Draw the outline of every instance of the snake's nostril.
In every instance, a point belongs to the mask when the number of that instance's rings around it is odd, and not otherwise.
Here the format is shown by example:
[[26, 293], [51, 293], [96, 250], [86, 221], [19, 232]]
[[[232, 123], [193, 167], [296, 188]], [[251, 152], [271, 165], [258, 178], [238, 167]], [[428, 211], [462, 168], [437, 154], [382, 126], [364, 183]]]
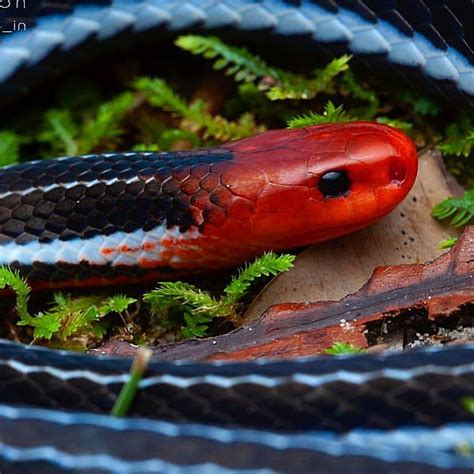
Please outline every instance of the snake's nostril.
[[404, 160], [398, 157], [393, 157], [390, 162], [390, 166], [389, 170], [391, 181], [398, 183], [402, 183], [405, 179], [407, 175], [407, 169]]

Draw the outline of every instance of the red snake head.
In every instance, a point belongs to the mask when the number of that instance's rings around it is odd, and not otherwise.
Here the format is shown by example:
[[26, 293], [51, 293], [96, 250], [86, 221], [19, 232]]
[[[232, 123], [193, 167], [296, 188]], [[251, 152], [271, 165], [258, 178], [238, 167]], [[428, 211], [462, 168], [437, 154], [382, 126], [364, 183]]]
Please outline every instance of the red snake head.
[[353, 123], [324, 125], [295, 130], [277, 130], [229, 144], [226, 148], [234, 153], [232, 164], [221, 176], [221, 182], [236, 198], [228, 209], [227, 231], [257, 247], [279, 249], [304, 245], [333, 238], [361, 228], [379, 219], [397, 206], [412, 188], [417, 174], [417, 156], [414, 144], [405, 134], [389, 126], [373, 123], [355, 122]]

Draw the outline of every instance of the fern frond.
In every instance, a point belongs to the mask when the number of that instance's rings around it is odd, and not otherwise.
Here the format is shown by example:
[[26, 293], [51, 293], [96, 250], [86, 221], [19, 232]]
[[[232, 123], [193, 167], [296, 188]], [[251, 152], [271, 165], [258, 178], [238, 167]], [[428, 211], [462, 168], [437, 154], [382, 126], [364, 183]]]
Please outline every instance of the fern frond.
[[256, 133], [260, 133], [266, 130], [266, 127], [256, 124], [253, 114], [249, 113], [243, 113], [237, 121], [229, 121], [220, 116], [211, 116], [207, 114], [204, 115], [202, 123], [205, 128], [204, 138], [210, 138], [212, 137], [220, 141], [234, 140], [246, 137]]
[[217, 37], [211, 36], [185, 35], [178, 38], [175, 43], [180, 48], [190, 52], [195, 55], [200, 55], [207, 59], [216, 59], [214, 63], [214, 68], [220, 70], [225, 70], [227, 75], [233, 75], [237, 81], [253, 82], [257, 79], [268, 77], [272, 78], [276, 81], [281, 81], [293, 75], [276, 68], [270, 67], [265, 61], [258, 56], [251, 53], [245, 48], [241, 48], [229, 45], [225, 43]]
[[353, 59], [351, 55], [344, 54], [344, 55], [334, 59], [325, 66], [324, 68], [318, 69], [314, 72], [319, 82], [322, 89], [326, 89], [330, 84], [334, 78], [343, 72], [348, 70], [350, 60]]
[[54, 294], [54, 301], [52, 306], [48, 311], [39, 313], [34, 316], [30, 314], [27, 307], [30, 293], [30, 288], [25, 280], [21, 276], [18, 271], [14, 271], [7, 267], [0, 267], [0, 289], [9, 287], [16, 293], [16, 312], [20, 319], [17, 323], [20, 326], [32, 326], [35, 339], [53, 339], [58, 342], [67, 342], [69, 338], [84, 330], [88, 330], [95, 335], [104, 335], [103, 331], [95, 331], [95, 327], [91, 325], [111, 312], [121, 313], [137, 300], [120, 295], [106, 297], [98, 295], [85, 297], [73, 298], [69, 295], [58, 293]]
[[36, 317], [35, 334], [35, 338], [41, 338], [50, 339], [54, 336], [58, 340], [64, 341], [82, 329], [86, 328], [94, 322], [99, 320], [99, 312], [96, 306], [87, 300], [78, 299], [75, 301], [69, 296], [66, 297], [63, 303], [54, 305], [50, 310]]
[[205, 111], [204, 104], [202, 101], [196, 101], [191, 104], [189, 104], [177, 94], [172, 89], [166, 82], [161, 79], [154, 79], [143, 77], [135, 82], [135, 87], [143, 93], [144, 93], [151, 105], [155, 106], [172, 113], [176, 116], [185, 119], [189, 121], [199, 128], [204, 130], [204, 138], [214, 138], [220, 141], [225, 141], [242, 138], [265, 130], [265, 128], [256, 124], [253, 115], [248, 113], [241, 116], [238, 121], [230, 121], [218, 115], [212, 115]]
[[194, 337], [201, 337], [205, 335], [211, 321], [216, 318], [228, 318], [235, 323], [237, 316], [235, 305], [240, 298], [244, 295], [253, 281], [263, 276], [275, 275], [289, 269], [292, 265], [295, 258], [293, 255], [282, 255], [278, 256], [271, 252], [264, 255], [243, 269], [239, 273], [224, 290], [224, 295], [219, 299], [215, 299], [208, 293], [190, 284], [182, 282], [161, 282], [160, 287], [145, 294], [143, 300], [150, 304], [152, 313], [160, 316], [166, 320], [179, 314], [184, 322], [182, 333], [185, 338]]
[[109, 140], [113, 140], [123, 134], [123, 130], [121, 126], [121, 122], [125, 115], [129, 112], [133, 105], [135, 100], [133, 93], [129, 92], [125, 92], [116, 97], [111, 100], [100, 105], [95, 115], [90, 119], [86, 121], [81, 131], [80, 144], [80, 148], [79, 152], [82, 154], [89, 153], [102, 142]]
[[214, 318], [229, 316], [229, 308], [224, 308], [220, 301], [215, 300], [212, 296], [193, 285], [179, 281], [177, 282], [160, 282], [160, 287], [145, 294], [143, 299], [150, 304], [152, 313], [161, 315], [162, 318], [168, 318], [177, 313], [182, 315], [184, 320], [185, 325], [182, 329], [182, 333], [185, 338], [196, 337], [201, 337], [205, 334], [209, 324]]
[[18, 325], [26, 325], [30, 326], [34, 328], [33, 333], [35, 339], [45, 339], [50, 340], [54, 334], [58, 332], [61, 326], [61, 319], [58, 314], [54, 313], [40, 313], [29, 320], [22, 320], [18, 322]]
[[474, 217], [474, 189], [464, 193], [463, 197], [457, 198], [450, 198], [443, 201], [435, 206], [432, 211], [432, 216], [438, 218], [440, 221], [451, 217], [450, 224], [456, 227], [461, 227], [467, 225]]
[[157, 78], [141, 77], [134, 82], [134, 87], [145, 94], [148, 101], [153, 106], [158, 107], [166, 111], [176, 113], [183, 117], [188, 111], [189, 106], [186, 101], [177, 94], [163, 79]]
[[241, 270], [238, 275], [233, 278], [230, 284], [225, 287], [223, 302], [225, 306], [234, 305], [247, 291], [253, 281], [263, 276], [277, 275], [282, 272], [288, 271], [293, 265], [295, 256], [289, 254], [279, 255], [269, 251]]
[[[61, 346], [72, 338], [85, 331], [96, 337], [95, 325], [103, 318], [110, 313], [115, 313], [120, 314], [137, 300], [121, 295], [108, 296], [96, 295], [73, 298], [69, 295], [61, 293], [55, 293], [54, 298], [54, 303], [48, 311], [39, 314], [26, 323], [34, 327], [34, 337], [49, 340], [53, 339]], [[98, 334], [104, 334], [100, 330]]]
[[79, 152], [79, 144], [77, 138], [79, 134], [79, 126], [73, 118], [70, 110], [56, 109], [49, 109], [44, 115], [44, 125], [43, 129], [38, 136], [38, 141], [50, 144], [52, 154], [58, 154], [77, 155]]
[[43, 129], [38, 136], [38, 141], [49, 144], [52, 154], [60, 154], [73, 155], [90, 153], [101, 143], [108, 140], [114, 140], [124, 132], [119, 123], [131, 108], [134, 102], [134, 94], [126, 92], [105, 103], [101, 104], [93, 114], [85, 117], [81, 122], [74, 117], [70, 109], [50, 109], [45, 113]]
[[343, 105], [335, 106], [332, 101], [328, 101], [325, 107], [323, 114], [319, 114], [315, 112], [311, 112], [308, 114], [291, 118], [287, 123], [287, 127], [291, 129], [299, 128], [328, 123], [336, 123], [353, 121], [354, 119], [347, 114], [343, 109]]
[[310, 78], [274, 67], [270, 66], [258, 56], [251, 53], [246, 49], [229, 45], [216, 37], [192, 35], [180, 36], [176, 41], [176, 45], [185, 50], [208, 59], [214, 59], [214, 69], [224, 69], [226, 74], [234, 77], [236, 81], [251, 82], [257, 82], [260, 89], [266, 91], [267, 97], [272, 100], [297, 99], [311, 99], [321, 92], [328, 92], [333, 90], [333, 82], [335, 77], [347, 70], [351, 56], [345, 55], [333, 60], [323, 68], [314, 71], [314, 76]]
[[20, 274], [18, 270], [13, 270], [6, 266], [0, 266], [0, 289], [10, 288], [16, 293], [16, 305], [15, 307], [18, 315], [22, 321], [29, 321], [32, 317], [27, 308], [31, 289], [30, 288], [26, 280]]
[[191, 313], [207, 313], [212, 317], [219, 315], [221, 307], [220, 303], [207, 293], [201, 290], [195, 286], [190, 284], [178, 281], [179, 282], [159, 282], [160, 287], [145, 294], [144, 300], [152, 305], [152, 311], [157, 312], [162, 311], [170, 306], [177, 305], [181, 306], [183, 305], [188, 307]]
[[462, 137], [448, 139], [448, 141], [441, 143], [438, 147], [442, 153], [448, 155], [462, 156], [468, 157], [472, 153], [474, 146], [474, 135], [469, 134], [469, 135]]
[[348, 69], [348, 64], [351, 58], [348, 54], [343, 56], [336, 58], [323, 68], [315, 71], [313, 77], [307, 78], [303, 76], [295, 75], [290, 75], [284, 78], [267, 92], [267, 96], [272, 100], [299, 99], [307, 100], [312, 99], [320, 93], [330, 93], [334, 92], [334, 79], [340, 74]]

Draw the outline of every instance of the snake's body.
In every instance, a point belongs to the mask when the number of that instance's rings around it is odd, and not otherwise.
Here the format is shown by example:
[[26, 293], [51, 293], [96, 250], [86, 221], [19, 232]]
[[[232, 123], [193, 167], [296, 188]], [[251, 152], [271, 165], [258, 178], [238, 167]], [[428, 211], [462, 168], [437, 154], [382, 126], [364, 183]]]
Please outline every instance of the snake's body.
[[[473, 393], [473, 347], [432, 350], [388, 356], [370, 355], [344, 359], [220, 364], [152, 363], [136, 405], [134, 415], [264, 429], [250, 432], [179, 425], [107, 420], [92, 416], [82, 419], [49, 410], [56, 408], [107, 413], [127, 373], [130, 361], [57, 352], [4, 342], [0, 346], [0, 400], [4, 403], [46, 407], [46, 412], [0, 406], [0, 468], [13, 473], [15, 468], [46, 471], [58, 468], [83, 471], [177, 471], [189, 464], [196, 470], [256, 470], [277, 471], [314, 470], [323, 462], [330, 469], [356, 472], [404, 468], [408, 472], [467, 469], [473, 462], [452, 454], [460, 438], [472, 443], [473, 433], [458, 426], [415, 434], [404, 426], [415, 424], [436, 425], [469, 419], [458, 400]], [[214, 149], [182, 155], [183, 167], [167, 166], [167, 155], [129, 154], [68, 159], [10, 167], [0, 172], [1, 246], [9, 251], [0, 253], [2, 260], [26, 273], [37, 287], [122, 282], [133, 277], [179, 274], [236, 264], [268, 249], [278, 249], [328, 239], [370, 223], [392, 209], [409, 190], [416, 172], [410, 146], [383, 126], [373, 126], [372, 133], [385, 135], [385, 146], [375, 140], [371, 164], [357, 161], [357, 136], [371, 126], [358, 124], [334, 129], [344, 144], [329, 161], [319, 155], [332, 144], [306, 140], [310, 134], [326, 133], [321, 129], [277, 132]], [[300, 39], [332, 54], [349, 50], [360, 64], [376, 69], [388, 69], [402, 79], [420, 81], [425, 87], [468, 109], [473, 105], [474, 87], [472, 1], [302, 1], [264, 0], [164, 2], [118, 0], [114, 2], [57, 3], [39, 13], [34, 2], [27, 14], [35, 18], [27, 31], [0, 37], [0, 94], [5, 105], [69, 66], [63, 59], [79, 60], [81, 51], [97, 55], [102, 45], [162, 31], [213, 30], [263, 41]], [[386, 434], [352, 433], [347, 440], [335, 435], [293, 434], [305, 428], [343, 432], [357, 427], [400, 428], [392, 436], [411, 440], [411, 447], [393, 442], [374, 451], [374, 436], [383, 441]], [[274, 234], [268, 230], [285, 219], [270, 212], [288, 202], [308, 212], [303, 219], [311, 232], [305, 234], [298, 217], [291, 222], [297, 230], [295, 240], [281, 228]], [[350, 191], [324, 197], [318, 184], [325, 172], [344, 171], [349, 177]], [[352, 199], [351, 191], [376, 198], [364, 217]], [[120, 203], [128, 209], [139, 195], [143, 200], [126, 221], [113, 212]], [[185, 181], [204, 170], [214, 180], [208, 188], [203, 174], [187, 195]], [[279, 139], [283, 142], [280, 162], [269, 152]], [[180, 459], [172, 453], [181, 446], [190, 447]], [[374, 173], [368, 186], [360, 177], [370, 171]], [[303, 141], [292, 150], [293, 137], [303, 135]], [[112, 210], [103, 201], [109, 191], [112, 195]], [[206, 248], [204, 260], [188, 266]], [[248, 187], [237, 178], [253, 175]], [[5, 10], [0, 10], [4, 26], [9, 22]], [[160, 451], [140, 449], [158, 443]], [[92, 220], [78, 218], [81, 208]], [[59, 171], [53, 182], [48, 167]], [[162, 207], [153, 207], [153, 199], [161, 199]], [[271, 434], [268, 430], [285, 430], [287, 434]], [[67, 190], [81, 194], [66, 199]], [[343, 220], [332, 227], [336, 213]], [[291, 195], [274, 190], [287, 187]], [[115, 448], [130, 443], [128, 451]], [[425, 435], [427, 445], [416, 444]], [[73, 431], [78, 437], [65, 442]], [[71, 451], [71, 442], [82, 447]]]
[[27, 163], [5, 168], [0, 172], [0, 263], [20, 270], [35, 287], [128, 283], [145, 279], [170, 278], [244, 263], [265, 251], [292, 248], [336, 237], [370, 224], [394, 208], [405, 196], [414, 182], [417, 169], [416, 151], [411, 141], [400, 132], [383, 125], [357, 122], [349, 124], [320, 126], [296, 130], [277, 130], [210, 149], [173, 153], [116, 153]]

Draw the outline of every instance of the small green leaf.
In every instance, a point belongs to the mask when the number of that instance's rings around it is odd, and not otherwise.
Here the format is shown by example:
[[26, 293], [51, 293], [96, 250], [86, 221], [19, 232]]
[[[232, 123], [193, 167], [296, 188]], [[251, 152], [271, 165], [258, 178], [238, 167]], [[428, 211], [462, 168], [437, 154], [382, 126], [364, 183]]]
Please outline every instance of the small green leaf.
[[129, 306], [138, 301], [134, 298], [131, 298], [121, 294], [118, 294], [113, 296], [109, 297], [100, 305], [99, 314], [104, 314], [104, 315], [109, 313], [114, 312], [119, 314], [128, 309]]
[[366, 352], [364, 348], [355, 346], [353, 344], [349, 343], [336, 342], [329, 348], [325, 350], [325, 354], [332, 355], [339, 355], [354, 354]]
[[230, 284], [225, 287], [223, 302], [225, 306], [234, 305], [248, 290], [253, 281], [263, 276], [276, 275], [280, 273], [288, 271], [293, 265], [296, 256], [290, 254], [278, 255], [272, 252], [268, 252], [256, 260], [239, 271], [238, 275], [233, 278]]
[[456, 227], [462, 227], [468, 224], [474, 217], [474, 189], [465, 192], [463, 196], [459, 198], [449, 198], [437, 204], [432, 210], [432, 216], [441, 220], [451, 217], [450, 224]]
[[442, 250], [452, 248], [457, 242], [458, 238], [456, 237], [451, 237], [453, 238], [448, 238], [442, 241], [438, 244], [438, 249]]
[[22, 326], [26, 325], [30, 326], [34, 328], [33, 333], [35, 339], [45, 339], [50, 340], [55, 333], [58, 332], [61, 326], [61, 315], [54, 313], [48, 313], [44, 314], [40, 313], [38, 315], [27, 320], [24, 319], [19, 321], [18, 324]]

